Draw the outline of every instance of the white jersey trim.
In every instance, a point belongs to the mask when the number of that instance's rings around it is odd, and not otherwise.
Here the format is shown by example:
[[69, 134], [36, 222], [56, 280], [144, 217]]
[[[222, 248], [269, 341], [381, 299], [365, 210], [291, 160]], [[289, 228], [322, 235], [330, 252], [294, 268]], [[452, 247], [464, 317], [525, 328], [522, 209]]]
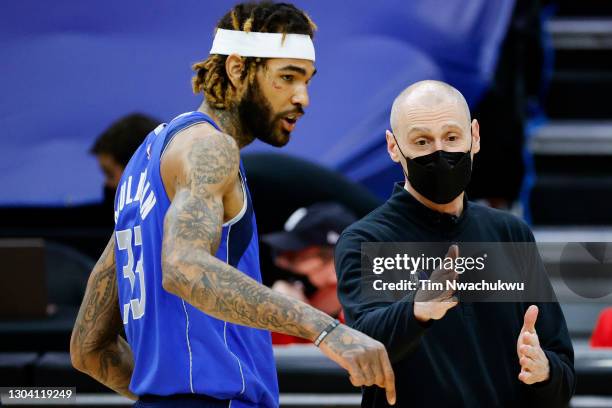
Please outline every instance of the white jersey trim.
[[[242, 382], [242, 388], [240, 394], [241, 396], [245, 392], [246, 386], [245, 380], [243, 372], [242, 365], [239, 358], [233, 353], [229, 347], [227, 342], [227, 338], [226, 334], [228, 321], [224, 321], [224, 331], [223, 333], [224, 337], [224, 341], [227, 349], [234, 357], [238, 363]], [[229, 264], [229, 242], [231, 230], [231, 224], [230, 224], [227, 232], [226, 243], [226, 263]], [[227, 407], [231, 407], [231, 399]], [[244, 184], [243, 189], [244, 191]]]
[[[235, 224], [241, 220], [246, 212], [248, 204], [246, 188], [245, 187], [245, 182], [239, 169], [239, 175], [243, 196], [243, 205], [240, 212], [230, 220], [222, 225], [224, 227], [229, 227]], [[229, 236], [229, 230], [228, 232], [228, 238]]]
[[195, 393], [193, 386], [193, 363], [192, 354], [189, 337], [189, 319], [188, 314], [184, 300], [182, 300], [182, 303], [186, 318], [186, 341], [188, 350], [189, 358], [189, 382], [191, 393]]

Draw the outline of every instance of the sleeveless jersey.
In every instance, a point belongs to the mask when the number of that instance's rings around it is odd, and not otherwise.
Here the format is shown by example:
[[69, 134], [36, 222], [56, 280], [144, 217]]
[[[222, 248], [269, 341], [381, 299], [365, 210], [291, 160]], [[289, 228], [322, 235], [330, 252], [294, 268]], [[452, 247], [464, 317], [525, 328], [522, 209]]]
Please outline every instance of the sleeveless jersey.
[[[164, 149], [173, 137], [181, 137], [180, 131], [196, 124], [206, 122], [218, 128], [211, 118], [199, 112], [190, 112], [178, 116], [169, 123], [160, 125], [146, 137], [125, 168], [115, 199], [115, 251], [120, 309], [128, 342], [134, 355], [135, 366], [129, 389], [136, 395], [204, 394], [218, 399], [229, 400], [229, 407], [278, 407], [278, 388], [270, 335], [268, 331], [232, 324], [210, 316], [163, 289], [161, 257], [164, 217], [170, 205], [161, 177], [160, 162]], [[236, 217], [223, 225], [220, 246], [215, 256], [261, 283], [256, 221], [241, 162], [240, 171], [244, 201], [242, 210]]]

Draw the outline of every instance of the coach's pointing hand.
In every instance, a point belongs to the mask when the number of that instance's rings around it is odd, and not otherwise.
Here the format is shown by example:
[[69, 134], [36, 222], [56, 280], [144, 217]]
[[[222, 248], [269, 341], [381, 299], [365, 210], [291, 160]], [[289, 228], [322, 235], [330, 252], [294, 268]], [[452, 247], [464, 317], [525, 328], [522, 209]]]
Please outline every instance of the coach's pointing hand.
[[[424, 322], [431, 320], [437, 320], [442, 318], [446, 313], [450, 309], [458, 304], [457, 298], [454, 295], [454, 290], [448, 290], [446, 282], [457, 279], [457, 273], [452, 269], [446, 269], [443, 267], [432, 272], [430, 279], [431, 282], [441, 283], [445, 289], [440, 291], [419, 289], [415, 295], [414, 308], [414, 314], [417, 320]], [[451, 245], [445, 257], [455, 259], [459, 256], [459, 252], [457, 245]]]
[[538, 307], [532, 304], [527, 310], [524, 317], [524, 323], [518, 338], [517, 345], [517, 353], [521, 367], [521, 371], [518, 377], [520, 381], [526, 384], [533, 384], [538, 382], [545, 381], [549, 378], [550, 371], [548, 358], [540, 346], [539, 339], [535, 329], [535, 324], [538, 314]]
[[394, 405], [396, 400], [395, 377], [385, 348], [383, 344], [358, 331], [352, 329], [345, 325], [339, 325], [321, 342], [320, 347], [323, 353], [349, 372], [351, 382], [355, 387], [376, 385], [386, 390], [386, 396], [389, 404]]

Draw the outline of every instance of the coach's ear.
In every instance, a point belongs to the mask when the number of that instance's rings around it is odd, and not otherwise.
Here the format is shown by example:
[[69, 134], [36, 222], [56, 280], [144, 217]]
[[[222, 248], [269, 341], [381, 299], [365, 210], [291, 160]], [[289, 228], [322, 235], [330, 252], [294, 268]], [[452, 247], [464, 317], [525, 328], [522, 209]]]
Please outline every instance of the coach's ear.
[[472, 147], [472, 158], [473, 160], [473, 155], [479, 152], [480, 150], [480, 126], [477, 120], [473, 118], [471, 125]]
[[387, 150], [390, 157], [394, 162], [399, 163], [401, 162], [399, 151], [398, 147], [397, 146], [396, 140], [390, 130], [386, 130], [386, 134]]
[[226, 73], [230, 82], [235, 89], [241, 89], [243, 83], [242, 74], [245, 68], [244, 59], [240, 55], [236, 54], [232, 54], [227, 57], [225, 64]]

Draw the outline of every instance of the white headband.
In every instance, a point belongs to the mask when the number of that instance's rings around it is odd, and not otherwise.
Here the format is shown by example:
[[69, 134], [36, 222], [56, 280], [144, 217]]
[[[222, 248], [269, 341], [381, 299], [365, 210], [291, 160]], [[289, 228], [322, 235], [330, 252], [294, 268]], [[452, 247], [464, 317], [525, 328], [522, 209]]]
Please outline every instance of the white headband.
[[229, 55], [236, 54], [245, 57], [280, 58], [288, 58], [303, 59], [315, 61], [315, 52], [312, 40], [309, 35], [294, 34], [250, 32], [221, 29], [217, 29], [210, 53], [211, 54]]

